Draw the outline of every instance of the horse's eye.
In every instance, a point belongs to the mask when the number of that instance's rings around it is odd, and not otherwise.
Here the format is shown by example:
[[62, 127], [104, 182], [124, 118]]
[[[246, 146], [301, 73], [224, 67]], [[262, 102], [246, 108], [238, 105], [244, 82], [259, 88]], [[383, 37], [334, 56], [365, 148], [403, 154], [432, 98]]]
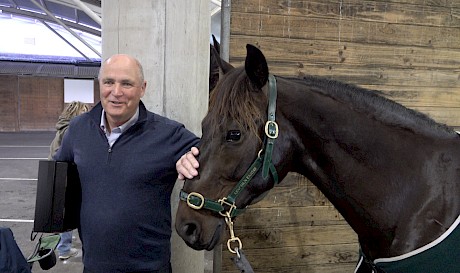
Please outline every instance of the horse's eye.
[[241, 132], [238, 130], [231, 130], [227, 132], [226, 140], [227, 142], [231, 142], [238, 141], [239, 140], [241, 136]]

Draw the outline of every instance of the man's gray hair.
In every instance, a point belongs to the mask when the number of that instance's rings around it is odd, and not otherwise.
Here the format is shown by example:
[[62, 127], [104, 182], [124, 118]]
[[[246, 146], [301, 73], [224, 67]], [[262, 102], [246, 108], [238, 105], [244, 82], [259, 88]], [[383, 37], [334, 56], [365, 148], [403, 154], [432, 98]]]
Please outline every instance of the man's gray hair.
[[[117, 54], [120, 55], [125, 55], [134, 60], [138, 68], [138, 72], [140, 79], [141, 84], [143, 83], [145, 79], [144, 77], [144, 73], [142, 65], [138, 59], [129, 55], [125, 54]], [[112, 56], [108, 58], [102, 63], [98, 73], [98, 80], [101, 80], [100, 76], [105, 64], [114, 56]]]

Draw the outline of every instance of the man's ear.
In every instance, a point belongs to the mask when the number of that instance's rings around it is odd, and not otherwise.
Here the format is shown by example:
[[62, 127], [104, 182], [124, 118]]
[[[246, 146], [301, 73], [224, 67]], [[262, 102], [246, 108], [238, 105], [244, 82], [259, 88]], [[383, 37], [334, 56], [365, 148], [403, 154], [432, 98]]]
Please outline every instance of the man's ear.
[[141, 90], [142, 90], [141, 93], [141, 97], [140, 95], [141, 99], [144, 95], [146, 90], [147, 83], [144, 79], [143, 85], [142, 83]]

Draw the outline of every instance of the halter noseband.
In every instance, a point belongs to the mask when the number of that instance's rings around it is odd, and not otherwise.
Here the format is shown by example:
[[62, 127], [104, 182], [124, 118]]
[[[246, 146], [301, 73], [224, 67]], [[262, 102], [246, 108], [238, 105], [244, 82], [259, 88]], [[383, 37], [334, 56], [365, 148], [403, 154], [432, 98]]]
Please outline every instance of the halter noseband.
[[262, 166], [262, 175], [263, 179], [267, 179], [270, 171], [272, 175], [275, 184], [278, 184], [278, 175], [272, 160], [272, 154], [275, 140], [278, 136], [279, 130], [278, 125], [275, 121], [276, 105], [277, 94], [276, 81], [275, 77], [270, 74], [269, 77], [269, 94], [268, 117], [265, 126], [265, 138], [264, 136], [265, 149], [260, 150], [257, 157], [237, 184], [232, 190], [227, 197], [224, 197], [216, 201], [208, 199], [199, 193], [195, 192], [187, 193], [181, 189], [180, 195], [180, 199], [186, 202], [189, 207], [197, 210], [202, 209], [206, 209], [217, 212], [221, 215], [230, 219], [242, 213], [246, 208], [237, 208], [236, 204], [236, 200], [242, 191], [249, 183]]

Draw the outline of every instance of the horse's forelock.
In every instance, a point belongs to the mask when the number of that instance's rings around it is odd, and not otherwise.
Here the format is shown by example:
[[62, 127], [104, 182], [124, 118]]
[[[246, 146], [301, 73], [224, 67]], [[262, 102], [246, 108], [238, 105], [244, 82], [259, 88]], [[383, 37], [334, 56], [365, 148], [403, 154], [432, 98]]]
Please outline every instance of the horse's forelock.
[[231, 120], [235, 121], [242, 130], [248, 129], [257, 136], [259, 136], [257, 123], [263, 122], [263, 110], [267, 106], [261, 104], [266, 101], [266, 97], [263, 92], [256, 91], [250, 81], [243, 69], [238, 68], [218, 83], [210, 97], [208, 116], [211, 128], [214, 134], [224, 129], [231, 129], [223, 127]]

